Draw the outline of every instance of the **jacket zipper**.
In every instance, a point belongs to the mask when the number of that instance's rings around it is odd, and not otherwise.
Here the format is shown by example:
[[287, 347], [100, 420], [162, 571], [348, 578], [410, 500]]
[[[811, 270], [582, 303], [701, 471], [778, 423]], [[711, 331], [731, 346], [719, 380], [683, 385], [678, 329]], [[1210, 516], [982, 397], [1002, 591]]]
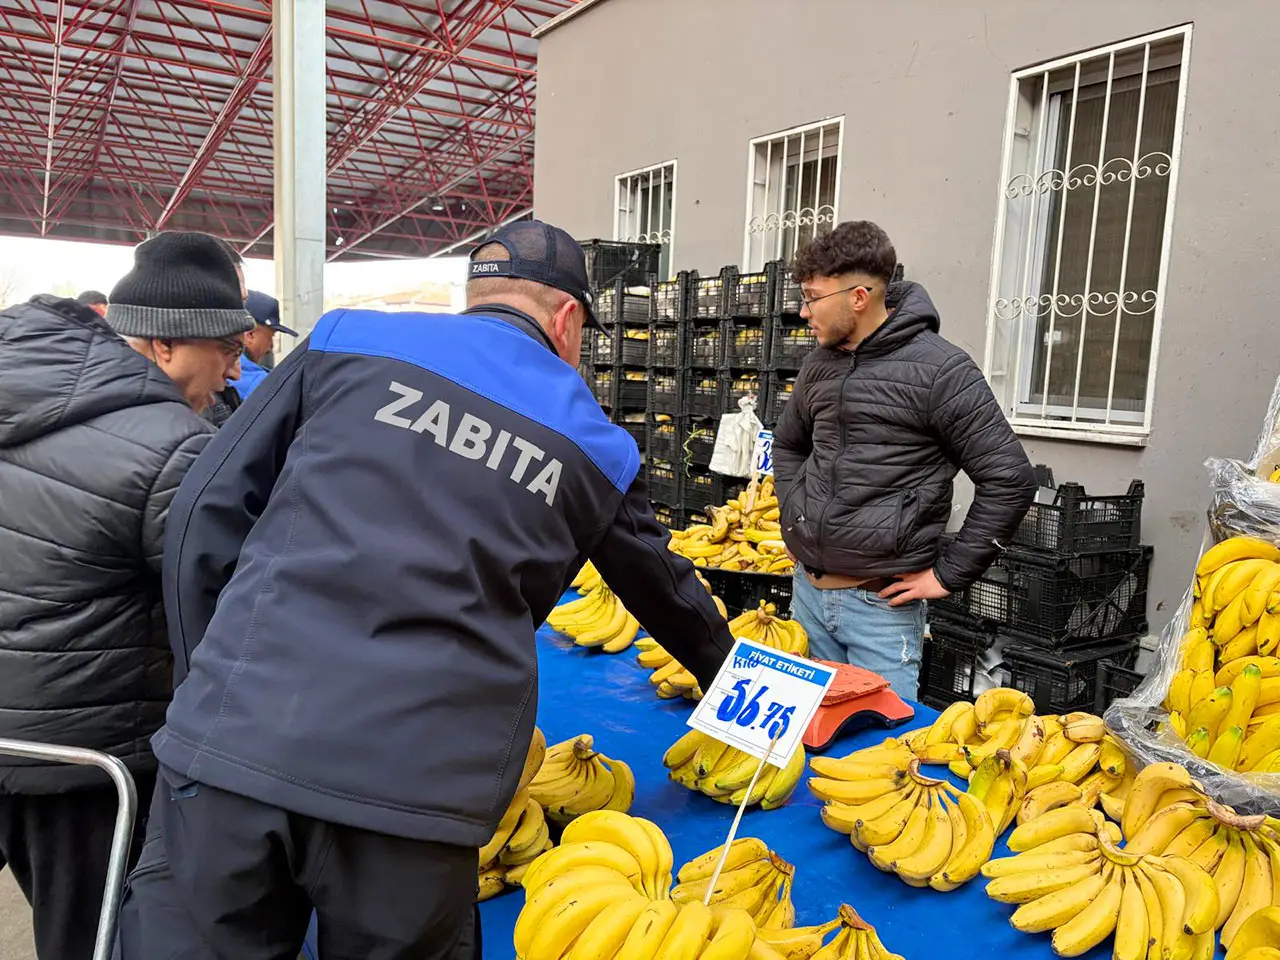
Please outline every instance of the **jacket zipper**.
[[833, 498], [837, 479], [839, 458], [843, 453], [847, 444], [847, 424], [843, 414], [844, 405], [843, 398], [848, 381], [857, 368], [857, 355], [855, 351], [851, 356], [849, 365], [841, 382], [837, 397], [837, 413], [840, 429], [840, 444], [836, 455], [831, 465], [829, 486], [832, 494], [825, 502], [817, 523], [817, 551], [820, 556], [823, 546], [825, 516], [829, 509]]

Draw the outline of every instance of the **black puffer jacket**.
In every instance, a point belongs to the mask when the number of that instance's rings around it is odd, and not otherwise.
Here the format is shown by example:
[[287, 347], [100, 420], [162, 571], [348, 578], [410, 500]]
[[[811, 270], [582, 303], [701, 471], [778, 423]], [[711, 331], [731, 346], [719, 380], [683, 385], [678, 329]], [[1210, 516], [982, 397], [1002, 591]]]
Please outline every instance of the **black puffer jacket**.
[[[162, 724], [172, 690], [171, 658], [164, 621], [160, 582], [161, 550], [169, 503], [180, 481], [215, 428], [193, 414], [172, 381], [113, 332], [93, 311], [70, 300], [42, 296], [0, 312], [0, 736], [100, 749], [122, 758], [135, 771], [155, 766], [147, 741]], [[89, 783], [106, 784], [104, 774], [92, 768], [41, 765], [0, 756], [0, 793], [56, 793]]]
[[[910, 282], [891, 284], [886, 298], [891, 317], [853, 351], [819, 347], [806, 360], [775, 432], [773, 452], [785, 542], [808, 568], [868, 578], [933, 568], [943, 586], [954, 591], [970, 584], [986, 569], [1019, 524], [1033, 500], [1037, 484], [1030, 463], [978, 367], [965, 352], [938, 336], [938, 314], [923, 287]], [[951, 512], [954, 476], [962, 469], [976, 484], [976, 494], [958, 539], [939, 557], [938, 544]]]

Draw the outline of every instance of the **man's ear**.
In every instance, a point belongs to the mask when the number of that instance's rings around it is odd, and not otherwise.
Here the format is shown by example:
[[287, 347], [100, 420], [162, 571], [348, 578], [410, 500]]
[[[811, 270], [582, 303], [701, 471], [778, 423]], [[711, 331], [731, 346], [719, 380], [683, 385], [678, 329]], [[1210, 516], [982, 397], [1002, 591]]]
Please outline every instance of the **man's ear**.
[[565, 348], [572, 342], [574, 326], [574, 311], [582, 309], [575, 299], [567, 299], [559, 308], [553, 316], [552, 321], [552, 337], [557, 346]]
[[157, 363], [161, 362], [168, 363], [172, 360], [174, 349], [172, 342], [165, 340], [153, 338], [150, 342], [152, 354]]
[[872, 297], [870, 290], [864, 286], [856, 286], [849, 292], [852, 297], [852, 305], [855, 311], [860, 312], [865, 311], [871, 305]]

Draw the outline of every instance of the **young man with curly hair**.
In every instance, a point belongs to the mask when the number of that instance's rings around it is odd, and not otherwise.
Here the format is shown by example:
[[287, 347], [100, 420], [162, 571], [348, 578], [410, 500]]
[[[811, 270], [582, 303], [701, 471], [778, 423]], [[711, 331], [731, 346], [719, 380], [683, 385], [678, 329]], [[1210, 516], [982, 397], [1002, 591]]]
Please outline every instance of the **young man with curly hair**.
[[[939, 314], [921, 284], [891, 281], [898, 257], [886, 233], [870, 221], [844, 222], [800, 252], [793, 270], [804, 297], [802, 313], [819, 344], [805, 361], [775, 432], [773, 452], [785, 542], [797, 561], [793, 611], [808, 633], [815, 657], [856, 664], [884, 676], [902, 697], [916, 697], [927, 602], [972, 584], [996, 557], [1031, 505], [1037, 485], [1030, 462], [978, 367], [964, 351], [939, 336]], [[975, 482], [975, 496], [959, 535], [943, 550], [939, 544], [952, 510], [953, 479], [961, 469]]]

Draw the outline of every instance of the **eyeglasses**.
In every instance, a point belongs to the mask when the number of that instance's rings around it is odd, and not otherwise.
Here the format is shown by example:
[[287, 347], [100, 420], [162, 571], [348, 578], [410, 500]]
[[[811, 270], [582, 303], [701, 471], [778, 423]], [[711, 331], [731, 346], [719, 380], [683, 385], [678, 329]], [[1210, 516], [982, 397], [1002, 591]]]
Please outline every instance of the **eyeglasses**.
[[801, 301], [802, 305], [811, 309], [813, 304], [820, 301], [836, 295], [859, 289], [865, 289], [870, 296], [872, 288], [864, 284], [857, 284], [816, 297], [808, 298], [803, 296], [803, 290]]
[[229, 358], [238, 358], [243, 355], [244, 349], [244, 345], [242, 340], [238, 338], [218, 338], [213, 341], [217, 344], [221, 352]]

